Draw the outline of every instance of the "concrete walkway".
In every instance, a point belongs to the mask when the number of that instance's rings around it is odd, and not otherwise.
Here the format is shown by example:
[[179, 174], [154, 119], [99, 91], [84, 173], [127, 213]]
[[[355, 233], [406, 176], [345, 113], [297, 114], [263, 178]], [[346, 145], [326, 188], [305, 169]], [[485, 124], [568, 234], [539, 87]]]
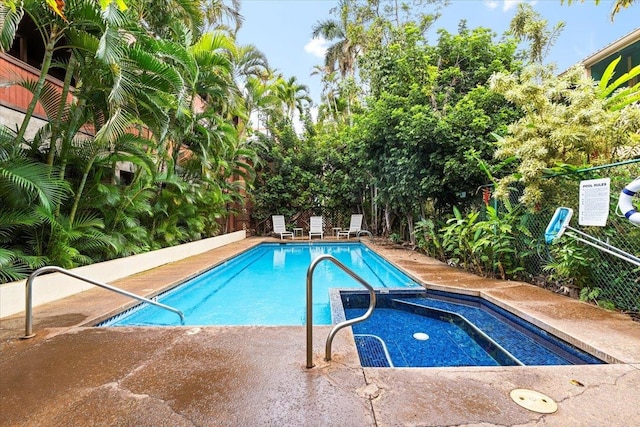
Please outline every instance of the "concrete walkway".
[[[314, 326], [314, 369], [305, 369], [305, 327], [244, 327], [100, 328], [89, 327], [132, 303], [125, 298], [98, 288], [33, 309], [35, 338], [24, 340], [24, 314], [0, 319], [0, 426], [382, 426], [479, 425], [622, 426], [639, 425], [640, 391], [640, 324], [621, 314], [606, 311], [527, 284], [484, 279], [454, 269], [412, 251], [369, 243], [376, 251], [428, 287], [480, 295], [612, 363], [607, 365], [534, 367], [414, 368], [389, 369], [360, 367], [350, 330], [341, 330], [334, 340], [333, 362], [324, 362], [324, 341], [331, 327]], [[120, 280], [113, 284], [139, 294], [152, 295], [266, 239], [253, 238]], [[509, 397], [512, 389], [533, 389], [556, 401], [559, 410], [551, 414], [542, 414], [522, 408]]]

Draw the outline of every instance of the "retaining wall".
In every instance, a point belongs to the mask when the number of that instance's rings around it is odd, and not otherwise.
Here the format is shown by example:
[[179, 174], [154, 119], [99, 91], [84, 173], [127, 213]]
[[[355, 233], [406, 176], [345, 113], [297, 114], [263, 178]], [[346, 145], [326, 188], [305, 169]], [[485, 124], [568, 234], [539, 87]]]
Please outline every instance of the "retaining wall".
[[[246, 238], [246, 231], [235, 232], [198, 241], [127, 257], [76, 268], [71, 271], [75, 273], [102, 282], [106, 283], [166, 264], [211, 250]], [[96, 287], [90, 284], [59, 273], [41, 275], [36, 278], [32, 296], [33, 307], [63, 298]], [[8, 316], [25, 311], [25, 280], [0, 285], [0, 318]]]

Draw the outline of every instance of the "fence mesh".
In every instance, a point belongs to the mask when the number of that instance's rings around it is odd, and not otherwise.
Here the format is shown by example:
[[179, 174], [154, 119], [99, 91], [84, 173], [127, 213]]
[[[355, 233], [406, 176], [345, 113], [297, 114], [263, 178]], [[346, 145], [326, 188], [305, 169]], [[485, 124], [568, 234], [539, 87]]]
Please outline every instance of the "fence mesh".
[[[516, 241], [517, 249], [522, 255], [528, 279], [541, 286], [547, 286], [550, 282], [561, 283], [564, 292], [577, 296], [582, 292], [582, 297], [615, 308], [634, 313], [640, 312], [640, 267], [618, 257], [575, 239], [581, 235], [570, 231], [551, 245], [545, 244], [544, 233], [557, 207], [563, 206], [573, 209], [574, 215], [570, 222], [571, 227], [635, 257], [640, 257], [640, 227], [632, 223], [617, 211], [617, 207], [620, 191], [640, 174], [640, 160], [585, 170], [549, 178], [555, 191], [537, 211], [524, 214], [522, 224], [527, 233], [519, 233]], [[578, 224], [580, 182], [585, 179], [610, 178], [611, 191], [609, 215], [605, 227], [583, 227]], [[512, 203], [518, 203], [521, 191], [513, 191], [510, 198]]]

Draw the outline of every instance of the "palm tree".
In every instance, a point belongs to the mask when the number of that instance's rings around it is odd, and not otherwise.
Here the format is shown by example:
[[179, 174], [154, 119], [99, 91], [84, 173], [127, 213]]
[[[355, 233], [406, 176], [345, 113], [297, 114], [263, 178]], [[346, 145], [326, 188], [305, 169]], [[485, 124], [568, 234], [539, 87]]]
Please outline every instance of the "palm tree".
[[[321, 36], [327, 40], [335, 42], [327, 49], [325, 56], [325, 74], [331, 75], [335, 70], [339, 71], [342, 80], [346, 80], [353, 81], [355, 77], [355, 72], [357, 65], [357, 59], [360, 54], [361, 47], [350, 35], [349, 29], [351, 24], [349, 20], [352, 5], [350, 0], [341, 0], [337, 8], [339, 15], [339, 20], [335, 20], [329, 19], [317, 22], [312, 29], [312, 36], [316, 38]], [[351, 109], [352, 95], [346, 96], [346, 110], [351, 121]], [[333, 105], [333, 110], [337, 111], [337, 105]]]
[[200, 0], [128, 0], [129, 9], [128, 14], [132, 19], [136, 19], [140, 28], [155, 36], [163, 39], [167, 39], [171, 37], [172, 25], [177, 22], [184, 24], [192, 34], [197, 35], [201, 33], [204, 25], [204, 11]]
[[339, 103], [340, 93], [339, 82], [336, 71], [331, 71], [325, 66], [316, 65], [310, 75], [320, 75], [323, 85], [321, 99], [326, 103], [326, 107], [320, 108], [318, 118], [319, 122], [326, 117], [326, 111], [333, 121], [337, 123], [339, 120]]
[[257, 49], [255, 45], [250, 44], [246, 45], [236, 46], [236, 48], [231, 54], [231, 61], [233, 65], [233, 72], [234, 78], [242, 84], [250, 77], [260, 77], [266, 74], [269, 69], [268, 61], [264, 53]]
[[[48, 6], [44, 2], [33, 0], [25, 0], [23, 4], [22, 10], [28, 15], [36, 25], [42, 38], [44, 46], [44, 54], [40, 68], [40, 74], [38, 79], [32, 86], [33, 97], [25, 113], [25, 116], [16, 136], [17, 141], [23, 139], [34, 111], [44, 89], [47, 75], [49, 72], [56, 47], [63, 38], [65, 33], [69, 28], [69, 24], [67, 20], [63, 19], [59, 15], [51, 14]], [[17, 28], [15, 21], [16, 16], [13, 12], [9, 12], [10, 26], [6, 26], [8, 31], [6, 36], [3, 27], [3, 34], [2, 38], [4, 46], [10, 35], [10, 30]], [[2, 6], [3, 12], [6, 11], [6, 6]]]
[[23, 149], [27, 144], [16, 144], [16, 133], [5, 126], [0, 126], [0, 283], [23, 279], [34, 269], [46, 264], [48, 260], [46, 256], [42, 256], [33, 252], [32, 238], [42, 223], [42, 214], [51, 213], [57, 204], [69, 195], [69, 186], [51, 173], [51, 168], [44, 164], [30, 159]]
[[312, 38], [322, 37], [327, 40], [335, 42], [327, 49], [325, 56], [325, 66], [328, 72], [332, 72], [338, 70], [343, 78], [354, 74], [356, 66], [356, 61], [359, 54], [359, 45], [350, 38], [348, 30], [349, 24], [348, 20], [349, 16], [350, 0], [341, 0], [337, 8], [340, 16], [340, 20], [328, 19], [317, 22], [312, 29]]
[[[244, 67], [238, 67], [238, 73], [261, 73], [260, 57], [238, 48], [227, 32], [221, 30], [200, 35], [201, 25], [198, 20], [203, 3], [184, 0], [164, 1], [159, 5], [169, 9], [177, 5], [173, 21], [163, 28], [153, 28], [160, 21], [140, 20], [141, 6], [150, 2], [127, 0], [129, 11], [121, 10], [111, 1], [104, 11], [95, 0], [77, 0], [64, 5], [64, 17], [50, 13], [39, 2], [27, 1], [24, 10], [32, 16], [47, 40], [64, 40], [71, 57], [67, 63], [56, 63], [50, 50], [50, 66], [64, 67], [66, 71], [62, 93], [48, 86], [45, 79], [46, 66], [38, 81], [21, 83], [34, 93], [34, 102], [43, 105], [51, 122], [41, 130], [33, 141], [24, 141], [20, 134], [9, 135], [14, 145], [30, 147], [29, 155], [36, 159], [46, 158], [49, 166], [35, 161], [47, 174], [48, 181], [73, 189], [73, 199], [52, 198], [53, 207], [29, 211], [28, 219], [35, 225], [13, 225], [21, 211], [8, 201], [1, 201], [12, 216], [0, 216], [0, 266], [9, 271], [32, 254], [64, 266], [72, 266], [102, 257], [108, 258], [200, 237], [215, 232], [218, 219], [225, 214], [223, 192], [226, 177], [238, 170], [238, 164], [247, 153], [241, 149], [233, 118], [243, 114], [243, 101], [234, 79], [233, 51], [247, 60]], [[114, 174], [117, 162], [133, 164], [134, 177], [130, 184], [118, 184]], [[10, 45], [5, 34], [13, 31], [7, 22], [18, 22], [2, 4], [1, 46]], [[0, 156], [0, 180], [9, 174], [9, 167]], [[19, 237], [12, 231], [5, 233], [2, 223], [14, 230], [28, 230]], [[74, 83], [73, 101], [66, 101]], [[231, 190], [226, 190], [234, 199], [239, 196]], [[27, 244], [23, 251], [17, 243], [21, 241]], [[150, 232], [143, 228], [151, 223]]]
[[286, 116], [293, 122], [294, 118], [294, 113], [297, 108], [300, 116], [304, 116], [305, 111], [312, 102], [311, 98], [308, 94], [308, 87], [303, 84], [299, 84], [296, 77], [294, 76], [286, 80], [281, 75], [276, 78], [275, 86], [274, 84], [275, 96], [282, 102]]
[[209, 0], [202, 2], [202, 7], [205, 18], [205, 26], [210, 29], [221, 29], [225, 26], [220, 24], [225, 19], [231, 22], [234, 26], [231, 32], [235, 35], [242, 25], [243, 19], [240, 13], [240, 0], [232, 0], [230, 5], [226, 4], [224, 0]]
[[[256, 77], [250, 76], [246, 81], [242, 90], [246, 115], [249, 121], [256, 119], [258, 123], [252, 123], [258, 127], [257, 131], [261, 132], [263, 128], [268, 135], [269, 131], [268, 126], [269, 118], [282, 111], [282, 102], [279, 98], [276, 92], [276, 80], [265, 78], [264, 76]], [[258, 117], [252, 117], [255, 112]], [[241, 122], [238, 126], [242, 126]], [[269, 72], [264, 74], [268, 75]], [[240, 131], [244, 130], [239, 128]]]
[[266, 95], [266, 87], [263, 81], [262, 77], [269, 74], [269, 64], [264, 54], [253, 45], [238, 46], [233, 51], [229, 52], [231, 61], [233, 66], [233, 77], [238, 90], [242, 97], [242, 106], [241, 110], [235, 119], [238, 127], [240, 138], [246, 132], [245, 125], [251, 118], [252, 113], [259, 108], [259, 104], [265, 105], [261, 98]]

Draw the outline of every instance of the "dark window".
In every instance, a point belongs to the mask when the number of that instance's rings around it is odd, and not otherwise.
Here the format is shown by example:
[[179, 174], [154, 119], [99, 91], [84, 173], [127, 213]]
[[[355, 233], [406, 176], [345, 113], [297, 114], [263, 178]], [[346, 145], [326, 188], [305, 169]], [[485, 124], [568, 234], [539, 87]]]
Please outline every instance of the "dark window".
[[133, 182], [134, 174], [135, 173], [122, 170], [119, 171], [120, 180], [120, 184], [123, 185], [129, 185]]
[[[25, 15], [20, 23], [16, 32], [16, 36], [11, 47], [6, 53], [40, 70], [44, 56], [45, 46], [35, 24], [28, 15]], [[53, 62], [67, 63], [69, 58], [69, 51], [66, 49], [55, 49], [52, 63]], [[63, 81], [66, 69], [59, 68], [51, 68], [48, 74], [53, 77]], [[57, 44], [62, 45], [66, 44], [66, 40], [62, 40]]]

